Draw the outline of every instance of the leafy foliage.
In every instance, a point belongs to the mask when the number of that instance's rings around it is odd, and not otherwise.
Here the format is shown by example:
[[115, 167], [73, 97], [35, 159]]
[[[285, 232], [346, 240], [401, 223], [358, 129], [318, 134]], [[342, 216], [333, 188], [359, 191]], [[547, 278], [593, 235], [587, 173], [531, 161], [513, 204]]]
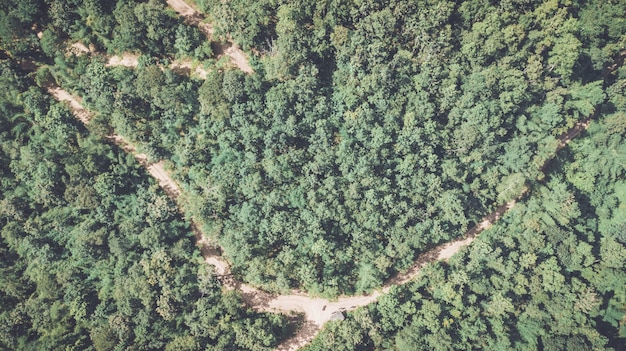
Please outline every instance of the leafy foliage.
[[[433, 2], [387, 1], [375, 4], [335, 2], [331, 4], [258, 2], [252, 10], [247, 2], [200, 2], [227, 32], [242, 24], [230, 18], [249, 19], [244, 30], [233, 32], [242, 43], [260, 48], [269, 41], [270, 47], [256, 62], [256, 75], [215, 68], [204, 82], [168, 70], [162, 58], [153, 58], [157, 42], [174, 55], [190, 53], [198, 32], [181, 25], [163, 34], [155, 23], [176, 21], [157, 2], [117, 4], [112, 16], [125, 16], [109, 46], [113, 50], [141, 49], [144, 53], [136, 70], [106, 67], [96, 58], [58, 58], [53, 73], [57, 80], [83, 94], [86, 103], [103, 114], [101, 121], [139, 145], [154, 159], [167, 158], [174, 161], [177, 177], [185, 183], [186, 212], [203, 222], [204, 228], [220, 242], [238, 277], [272, 291], [295, 287], [330, 296], [367, 291], [381, 285], [386, 277], [407, 267], [419, 252], [463, 233], [494, 207], [517, 196], [526, 183], [541, 176], [541, 166], [554, 154], [557, 136], [596, 112], [608, 97], [610, 87], [604, 84], [606, 70], [621, 53], [618, 44], [624, 40], [620, 12], [605, 14], [610, 34], [602, 27], [585, 28], [588, 18], [596, 16], [596, 5], [553, 1], [497, 6], [487, 2]], [[123, 40], [124, 25], [138, 27], [138, 32]]]
[[[415, 282], [397, 288], [374, 304], [350, 314], [345, 322], [330, 324], [306, 350], [371, 350], [378, 349], [423, 350], [478, 349], [562, 350], [621, 349], [625, 336], [626, 291], [625, 287], [626, 245], [624, 238], [624, 177], [626, 169], [610, 150], [622, 150], [626, 145], [624, 130], [611, 129], [617, 115], [609, 115], [605, 120], [592, 126], [588, 137], [573, 142], [571, 151], [561, 153], [545, 184], [537, 185], [526, 201], [519, 203], [494, 226], [448, 263], [430, 264]], [[597, 183], [590, 188], [582, 179], [592, 179]]]
[[[159, 349], [266, 348], [282, 333], [282, 319], [243, 312], [237, 294], [224, 294], [209, 272], [198, 272], [186, 225], [155, 185], [149, 185], [133, 160], [84, 132], [65, 108], [53, 104], [15, 67], [34, 60], [48, 64], [34, 77], [42, 85], [52, 80], [81, 95], [86, 105], [100, 113], [90, 127], [102, 135], [112, 129], [140, 147], [153, 160], [168, 158], [183, 188], [184, 208], [220, 243], [238, 278], [276, 292], [296, 287], [327, 296], [372, 290], [431, 246], [458, 237], [492, 209], [530, 187], [529, 198], [479, 242], [450, 264], [433, 265], [421, 281], [397, 289], [374, 306], [356, 312], [345, 322], [332, 324], [311, 349], [527, 349], [594, 349], [617, 345], [616, 335], [623, 335], [624, 278], [624, 170], [625, 92], [626, 4], [622, 1], [429, 1], [231, 1], [197, 0], [197, 4], [216, 23], [216, 36], [230, 34], [244, 49], [254, 48], [254, 74], [246, 75], [217, 62], [203, 81], [167, 69], [170, 59], [192, 56], [201, 60], [212, 54], [197, 29], [184, 23], [160, 1], [9, 1], [0, 5], [0, 38], [3, 88], [0, 166], [3, 284], [2, 341], [9, 348], [53, 348], [59, 344], [100, 349], [141, 347]], [[582, 120], [605, 116], [588, 137], [563, 153], [547, 178], [542, 172], [558, 145], [557, 137]], [[97, 51], [141, 53], [136, 69], [108, 67], [100, 54], [72, 55], [66, 48], [76, 41], [93, 45]]]
[[88, 134], [67, 108], [54, 102], [38, 88], [27, 86], [33, 83], [3, 60], [1, 88], [6, 94], [1, 98], [0, 167], [0, 274], [2, 281], [0, 292], [0, 348], [51, 350], [68, 347], [89, 350], [132, 349], [236, 349], [266, 350], [274, 346], [283, 331], [284, 319], [277, 315], [267, 316], [255, 314], [243, 308], [241, 299], [233, 293], [223, 293], [221, 285], [210, 268], [202, 264], [187, 223], [180, 218], [176, 207], [154, 182], [149, 182], [145, 172], [132, 157], [94, 134]]

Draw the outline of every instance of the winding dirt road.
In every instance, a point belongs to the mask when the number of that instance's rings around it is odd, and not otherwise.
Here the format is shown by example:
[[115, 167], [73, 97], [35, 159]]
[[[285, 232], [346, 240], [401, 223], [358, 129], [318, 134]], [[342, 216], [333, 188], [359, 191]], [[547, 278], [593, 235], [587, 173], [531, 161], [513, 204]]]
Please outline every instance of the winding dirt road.
[[105, 67], [122, 66], [130, 68], [136, 68], [138, 64], [138, 57], [141, 55], [129, 53], [125, 53], [121, 56], [116, 55], [109, 57], [108, 61], [105, 65]]
[[266, 301], [252, 301], [255, 309], [266, 312], [281, 312], [296, 311], [304, 313], [306, 317], [306, 321], [297, 334], [281, 343], [277, 349], [281, 351], [294, 351], [308, 344], [317, 334], [326, 322], [328, 322], [336, 311], [350, 311], [374, 302], [382, 295], [388, 293], [393, 286], [404, 284], [416, 278], [426, 264], [441, 260], [446, 261], [465, 247], [473, 242], [481, 232], [489, 228], [507, 211], [515, 205], [515, 200], [502, 205], [488, 215], [481, 219], [480, 223], [466, 232], [464, 236], [456, 240], [439, 245], [420, 255], [411, 267], [404, 272], [396, 275], [388, 280], [381, 289], [376, 290], [372, 293], [360, 296], [342, 297], [335, 301], [317, 298], [312, 298], [302, 294], [285, 295], [277, 296]]
[[[286, 295], [273, 295], [240, 282], [230, 277], [230, 267], [220, 254], [218, 249], [202, 232], [197, 224], [191, 219], [191, 227], [206, 263], [214, 267], [216, 274], [223, 277], [222, 281], [226, 289], [239, 291], [247, 305], [258, 311], [289, 314], [295, 312], [304, 314], [305, 321], [296, 334], [279, 345], [278, 350], [296, 350], [310, 342], [336, 311], [350, 311], [376, 301], [381, 295], [386, 293], [394, 286], [404, 284], [414, 279], [426, 264], [440, 260], [447, 260], [466, 246], [472, 243], [482, 231], [488, 229], [507, 211], [515, 205], [515, 200], [502, 205], [485, 217], [475, 226], [466, 232], [462, 238], [439, 245], [422, 254], [408, 270], [389, 279], [382, 288], [365, 295], [357, 296], [341, 297], [333, 301], [320, 298], [314, 298], [296, 291]], [[146, 155], [137, 152], [136, 148], [120, 135], [114, 134], [107, 137], [127, 152], [132, 154], [139, 163], [146, 168], [149, 173], [172, 199], [177, 201], [181, 193], [181, 189], [164, 167], [164, 161], [150, 163]], [[94, 114], [82, 106], [81, 99], [72, 95], [58, 86], [48, 88], [49, 93], [58, 101], [67, 102], [77, 119], [87, 125]], [[558, 138], [559, 142], [557, 150], [561, 149], [588, 127], [590, 119], [579, 123]]]
[[[214, 30], [211, 24], [204, 22], [204, 16], [197, 11], [183, 0], [166, 0], [167, 4], [190, 24], [197, 26], [211, 43], [214, 52], [218, 58], [225, 56], [229, 57], [231, 63], [243, 72], [250, 74], [254, 72], [245, 53], [229, 38], [226, 42], [218, 42], [213, 38]], [[123, 66], [133, 68], [137, 67], [137, 62], [139, 55], [130, 53], [125, 53], [121, 56], [115, 55], [110, 57], [106, 66]], [[201, 67], [192, 67], [191, 61], [175, 61], [169, 66], [172, 70], [184, 72], [191, 72], [193, 68], [193, 72], [204, 80], [209, 72]], [[80, 43], [75, 43], [71, 46], [80, 53], [90, 53], [89, 49]]]
[[[373, 303], [383, 294], [387, 293], [393, 286], [407, 283], [415, 278], [426, 264], [440, 260], [447, 260], [476, 239], [481, 232], [489, 228], [507, 211], [515, 205], [515, 200], [502, 205], [485, 217], [459, 239], [435, 247], [422, 254], [408, 270], [389, 279], [382, 288], [361, 296], [341, 297], [333, 301], [320, 298], [313, 298], [296, 291], [289, 294], [276, 296], [242, 283], [232, 278], [229, 265], [221, 256], [216, 246], [210, 242], [195, 222], [191, 219], [191, 226], [206, 263], [213, 266], [217, 275], [222, 276], [225, 288], [238, 290], [247, 304], [254, 309], [261, 312], [288, 313], [298, 312], [304, 314], [305, 321], [296, 334], [279, 345], [278, 350], [296, 350], [307, 344], [314, 338], [325, 323], [329, 321], [336, 311], [348, 311]], [[170, 176], [164, 167], [164, 162], [149, 163], [146, 155], [137, 153], [136, 148], [122, 137], [116, 134], [107, 137], [127, 152], [131, 153], [139, 163], [143, 165], [172, 199], [177, 200], [181, 193], [180, 187]], [[67, 102], [78, 119], [87, 125], [93, 114], [83, 107], [79, 98], [73, 96], [59, 87], [49, 87], [48, 92], [58, 100]], [[181, 0], [166, 0], [170, 6], [190, 22], [198, 25], [210, 40], [214, 31], [211, 26], [201, 22], [203, 18], [192, 8]], [[563, 148], [589, 126], [591, 118], [578, 123], [558, 138], [557, 152]], [[224, 53], [230, 56], [233, 63], [243, 71], [249, 73], [253, 72], [242, 51], [235, 46], [224, 47]], [[136, 57], [123, 57], [109, 59], [109, 65], [123, 65], [129, 67], [136, 67]], [[527, 188], [519, 196], [523, 196]]]
[[[142, 153], [137, 153], [136, 147], [118, 134], [113, 134], [106, 137], [127, 152], [132, 154], [137, 161], [148, 170], [148, 171], [157, 181], [167, 194], [176, 199], [181, 193], [179, 186], [170, 176], [164, 167], [164, 161], [153, 163], [148, 162], [148, 156]], [[72, 95], [58, 86], [51, 86], [46, 89], [56, 100], [68, 103], [76, 118], [80, 120], [83, 124], [87, 125], [94, 116], [92, 112], [84, 108], [81, 102], [81, 98]]]
[[[463, 238], [438, 246], [421, 255], [411, 268], [405, 272], [392, 278], [380, 289], [366, 295], [339, 298], [335, 301], [319, 298], [313, 298], [301, 293], [294, 292], [288, 295], [273, 296], [266, 292], [259, 290], [230, 278], [223, 280], [225, 288], [239, 290], [245, 302], [257, 311], [264, 312], [290, 313], [295, 312], [303, 313], [306, 321], [296, 334], [279, 345], [278, 350], [296, 350], [310, 342], [326, 322], [328, 322], [336, 311], [349, 311], [369, 304], [376, 301], [381, 295], [389, 291], [392, 286], [403, 284], [415, 278], [427, 263], [439, 260], [447, 260], [455, 254], [462, 248], [472, 243], [479, 234], [490, 227], [501, 215], [514, 206], [514, 201], [501, 206], [492, 213], [482, 219], [480, 223], [468, 231]], [[115, 134], [107, 137], [128, 152], [134, 155], [135, 159], [146, 168], [168, 195], [177, 200], [181, 192], [180, 188], [170, 176], [163, 166], [163, 161], [155, 163], [148, 163], [146, 155], [137, 153], [136, 148], [122, 137]], [[218, 275], [227, 276], [231, 273], [228, 263], [224, 260], [195, 223], [192, 221], [192, 229], [196, 237], [196, 241], [202, 252], [205, 262], [215, 267], [215, 271]], [[93, 114], [82, 106], [79, 98], [75, 97], [59, 87], [52, 87], [47, 89], [57, 100], [67, 102], [77, 118], [87, 125]], [[581, 131], [575, 133], [568, 133], [564, 145]], [[587, 122], [584, 127], [588, 126]]]
[[88, 124], [90, 120], [93, 116], [91, 112], [85, 109], [82, 105], [82, 99], [81, 99], [70, 94], [68, 92], [57, 86], [47, 88], [48, 92], [57, 100], [59, 101], [68, 103], [70, 108], [73, 112], [76, 117], [84, 124]]
[[[218, 59], [224, 56], [228, 56], [231, 63], [243, 72], [250, 74], [254, 72], [245, 53], [229, 38], [226, 42], [218, 42], [213, 37], [214, 29], [209, 23], [204, 22], [204, 17], [192, 7], [182, 0], [167, 0], [168, 5], [181, 16], [190, 24], [197, 26], [211, 43], [214, 52]], [[206, 79], [208, 71], [201, 67], [193, 67], [191, 60], [176, 60], [170, 64], [170, 68], [175, 71], [188, 74], [192, 71], [202, 79]], [[132, 68], [136, 68], [138, 64], [138, 58], [140, 55], [132, 53], [123, 53], [121, 56], [117, 55], [110, 56], [105, 66], [122, 66]], [[74, 54], [78, 56], [91, 53], [95, 53], [95, 48], [92, 47], [88, 48], [80, 42], [76, 42], [71, 44], [68, 48], [67, 54]], [[37, 33], [40, 38], [42, 33]]]
[[[294, 312], [303, 313], [305, 317], [305, 323], [294, 337], [286, 340], [277, 348], [281, 350], [295, 350], [307, 344], [317, 333], [325, 323], [329, 321], [335, 311], [349, 311], [369, 304], [377, 300], [379, 296], [389, 291], [392, 286], [405, 283], [415, 278], [425, 264], [438, 260], [447, 260], [463, 247], [468, 245], [476, 238], [479, 233], [488, 228], [505, 212], [515, 204], [513, 202], [502, 206], [482, 220], [480, 224], [468, 231], [465, 237], [436, 247], [421, 255], [409, 270], [392, 278], [380, 289], [368, 294], [359, 296], [341, 297], [334, 301], [320, 298], [314, 298], [294, 290], [291, 294], [276, 296], [237, 281], [230, 276], [230, 268], [228, 264], [220, 255], [218, 250], [202, 232], [197, 224], [191, 219], [191, 227], [196, 237], [196, 243], [200, 248], [206, 263], [213, 266], [217, 275], [222, 276], [225, 288], [238, 290], [247, 304], [257, 311], [289, 314]], [[181, 189], [164, 167], [164, 161], [149, 163], [147, 155], [137, 152], [135, 146], [119, 135], [114, 134], [106, 137], [127, 152], [133, 155], [138, 162], [147, 169], [149, 173], [172, 199], [177, 201], [181, 193]], [[82, 123], [87, 124], [93, 117], [93, 113], [83, 107], [80, 98], [72, 95], [58, 86], [48, 87], [48, 92], [57, 100], [67, 103], [75, 115]]]
[[[369, 304], [376, 301], [381, 295], [387, 293], [393, 286], [405, 284], [417, 277], [424, 266], [429, 263], [437, 261], [447, 261], [464, 247], [469, 245], [485, 230], [489, 229], [496, 222], [509, 210], [515, 206], [517, 200], [513, 200], [498, 207], [491, 213], [481, 219], [479, 223], [469, 230], [461, 238], [437, 246], [420, 255], [414, 263], [408, 270], [389, 279], [382, 288], [366, 295], [340, 298], [336, 301], [330, 301], [325, 299], [311, 298], [302, 294], [282, 295], [271, 298], [248, 296], [242, 290], [245, 300], [257, 310], [267, 312], [283, 312], [296, 311], [304, 313], [306, 317], [306, 321], [297, 334], [281, 343], [277, 349], [281, 351], [294, 351], [308, 344], [317, 334], [324, 324], [330, 320], [332, 315], [336, 311], [349, 311]], [[555, 153], [561, 150], [572, 140], [589, 127], [591, 118], [579, 122], [558, 138], [558, 143]], [[526, 194], [529, 188], [524, 188], [517, 198], [518, 200]]]

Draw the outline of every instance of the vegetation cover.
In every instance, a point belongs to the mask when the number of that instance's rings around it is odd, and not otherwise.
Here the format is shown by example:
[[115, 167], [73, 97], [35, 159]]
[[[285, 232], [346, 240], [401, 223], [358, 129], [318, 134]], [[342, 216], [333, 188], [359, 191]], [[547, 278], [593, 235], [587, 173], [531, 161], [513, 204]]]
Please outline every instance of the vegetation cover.
[[[599, 348], [615, 340], [623, 323], [625, 268], [623, 205], [625, 84], [626, 4], [622, 1], [512, 0], [400, 1], [195, 1], [216, 25], [216, 35], [229, 36], [251, 52], [254, 74], [247, 75], [212, 57], [212, 48], [195, 27], [185, 23], [161, 1], [10, 0], [0, 4], [0, 41], [3, 65], [1, 194], [2, 262], [8, 282], [2, 290], [2, 318], [23, 321], [2, 331], [5, 345], [85, 345], [101, 336], [120, 347], [157, 348], [241, 347], [251, 349], [274, 345], [282, 332], [282, 318], [247, 313], [235, 295], [220, 292], [220, 285], [197, 265], [187, 227], [167, 199], [145, 180], [130, 158], [103, 143], [102, 137], [112, 128], [157, 160], [168, 159], [183, 189], [184, 209], [220, 244], [237, 277], [274, 292], [298, 287], [314, 294], [333, 296], [370, 291], [432, 246], [459, 236], [499, 204], [514, 199], [528, 187], [527, 200], [487, 237], [448, 265], [434, 265], [419, 281], [402, 288], [344, 323], [334, 324], [311, 348], [409, 348], [563, 348], [577, 340], [586, 348]], [[50, 103], [39, 87], [52, 80], [82, 96], [86, 105], [99, 113], [91, 128], [96, 136], [87, 135], [65, 109]], [[587, 118], [604, 121], [572, 151], [560, 154], [559, 163], [544, 177], [544, 164], [554, 156], [560, 134]], [[166, 68], [173, 59], [191, 60], [211, 68], [205, 80]], [[104, 54], [142, 53], [136, 68], [110, 67]], [[75, 55], [67, 51], [76, 40], [93, 47], [93, 54]], [[43, 66], [29, 78], [20, 68], [35, 60]], [[152, 257], [169, 264], [150, 279]], [[126, 332], [109, 339], [113, 324]], [[555, 320], [572, 322], [556, 332]], [[18, 310], [37, 300], [40, 307]], [[587, 301], [572, 309], [572, 300]], [[434, 344], [439, 336], [450, 342]]]
[[183, 77], [177, 77], [150, 66], [136, 72], [135, 86], [142, 100], [141, 109], [111, 111], [116, 116], [125, 115], [114, 128], [138, 127], [128, 134], [153, 146], [157, 156], [173, 159], [180, 178], [187, 184], [188, 208], [219, 241], [234, 268], [245, 280], [276, 291], [298, 286], [317, 294], [359, 293], [381, 285], [389, 275], [410, 265], [416, 255], [432, 245], [457, 237], [498, 204], [515, 198], [527, 182], [540, 177], [542, 164], [553, 155], [557, 143], [555, 137], [589, 116], [607, 99], [603, 74], [624, 47], [624, 3], [539, 1], [535, 2], [437, 1], [329, 2], [256, 2], [252, 8], [245, 2], [198, 2], [223, 28], [240, 42], [261, 51], [253, 76], [230, 70], [212, 72], [197, 90]]
[[66, 107], [58, 104], [8, 62], [2, 62], [0, 85], [3, 96], [0, 106], [0, 161], [0, 257], [0, 326], [0, 349], [56, 350], [60, 349], [101, 350], [149, 349], [174, 350], [270, 349], [283, 333], [284, 319], [281, 315], [260, 315], [249, 312], [236, 294], [222, 292], [221, 284], [200, 258], [187, 223], [179, 216], [176, 207], [154, 182], [150, 182], [135, 159], [96, 134], [87, 132]]
[[397, 287], [375, 304], [354, 312], [345, 321], [330, 323], [307, 350], [366, 350], [383, 349], [408, 350], [623, 350], [626, 333], [626, 265], [626, 184], [624, 180], [626, 153], [626, 115], [622, 112], [608, 116], [604, 122], [591, 125], [587, 138], [573, 141], [571, 147], [560, 154], [544, 183], [536, 185], [523, 202], [516, 205], [493, 227], [449, 262], [430, 265], [415, 282]]

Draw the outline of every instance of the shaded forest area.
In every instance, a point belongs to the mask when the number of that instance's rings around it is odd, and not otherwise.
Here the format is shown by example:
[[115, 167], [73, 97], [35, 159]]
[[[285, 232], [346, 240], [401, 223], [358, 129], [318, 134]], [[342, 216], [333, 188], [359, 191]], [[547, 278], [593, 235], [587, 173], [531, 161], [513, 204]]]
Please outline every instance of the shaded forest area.
[[[600, 349], [624, 336], [625, 281], [624, 156], [626, 71], [619, 66], [626, 44], [626, 2], [538, 0], [398, 1], [195, 1], [216, 26], [216, 35], [231, 35], [240, 46], [255, 53], [251, 63], [256, 73], [247, 75], [216, 59], [198, 29], [185, 23], [161, 1], [10, 0], [0, 4], [0, 36], [2, 79], [0, 144], [1, 310], [0, 345], [13, 349], [55, 349], [60, 345], [82, 349], [264, 349], [275, 345], [285, 332], [284, 317], [249, 313], [236, 293], [226, 293], [200, 260], [188, 227], [169, 200], [128, 155], [103, 141], [112, 128], [154, 159], [167, 159], [183, 189], [185, 211], [219, 242], [237, 277], [273, 292], [297, 288], [325, 296], [358, 293], [378, 287], [389, 275], [408, 267], [419, 253], [462, 234], [486, 213], [530, 188], [524, 203], [450, 264], [434, 264], [414, 283], [399, 287], [376, 304], [353, 313], [345, 322], [331, 324], [310, 349]], [[99, 113], [86, 132], [66, 108], [54, 103], [40, 87], [52, 81], [82, 96], [87, 107]], [[569, 150], [564, 150], [546, 177], [541, 168], [557, 149], [557, 136], [588, 116], [600, 121]], [[176, 58], [207, 66], [211, 71], [204, 81], [163, 67]], [[105, 54], [141, 53], [137, 68], [107, 67]], [[68, 49], [77, 41], [94, 48], [94, 52], [80, 55]], [[33, 75], [21, 70], [33, 60], [42, 66]]]
[[223, 293], [221, 284], [207, 265], [203, 264], [188, 223], [180, 218], [175, 205], [146, 174], [133, 157], [112, 145], [102, 136], [87, 132], [66, 107], [57, 103], [8, 61], [0, 62], [1, 73], [0, 88], [3, 94], [0, 104], [0, 228], [0, 280], [0, 349], [58, 350], [60, 345], [72, 349], [89, 350], [156, 349], [165, 350], [230, 349], [269, 350], [284, 333], [285, 321], [282, 316], [256, 314], [244, 308], [241, 298], [233, 293]]
[[[94, 122], [88, 132], [67, 107], [53, 100], [41, 86], [53, 79], [51, 74], [71, 77], [71, 72], [65, 64], [65, 50], [60, 40], [69, 40], [78, 34], [61, 32], [68, 37], [59, 37], [57, 50], [49, 57], [45, 48], [46, 33], [58, 30], [55, 20], [47, 17], [63, 3], [24, 2], [1, 4], [2, 54], [0, 64], [0, 252], [0, 349], [7, 350], [233, 350], [271, 350], [286, 332], [286, 319], [282, 315], [256, 313], [246, 308], [239, 294], [224, 291], [211, 268], [203, 263], [187, 221], [181, 218], [175, 205], [146, 174], [134, 158], [106, 140], [107, 128]], [[81, 17], [68, 10], [68, 27], [85, 35]], [[24, 69], [32, 59], [49, 64], [36, 73]], [[40, 42], [32, 28], [43, 29], [48, 19], [49, 23]], [[177, 20], [160, 5], [158, 11]], [[141, 40], [140, 32], [134, 31], [135, 40]], [[149, 50], [150, 44], [135, 49]]]

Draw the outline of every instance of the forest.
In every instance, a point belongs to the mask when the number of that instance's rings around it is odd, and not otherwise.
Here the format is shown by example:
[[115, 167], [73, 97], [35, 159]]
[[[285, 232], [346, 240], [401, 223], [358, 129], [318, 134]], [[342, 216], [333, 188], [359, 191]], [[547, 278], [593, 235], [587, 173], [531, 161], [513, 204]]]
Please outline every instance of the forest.
[[[449, 261], [430, 264], [414, 282], [394, 288], [376, 303], [350, 313], [345, 321], [330, 323], [308, 348], [312, 350], [518, 349], [559, 350], [620, 348], [626, 336], [626, 67], [626, 1], [553, 0], [382, 0], [378, 1], [330, 0], [190, 1], [214, 28], [212, 43], [197, 26], [178, 15], [164, 0], [10, 0], [0, 3], [0, 236], [0, 321], [0, 349], [72, 349], [263, 350], [275, 347], [292, 331], [286, 315], [258, 313], [245, 306], [239, 293], [227, 290], [193, 245], [190, 217], [219, 245], [237, 279], [275, 294], [298, 289], [314, 296], [333, 297], [371, 292], [432, 247], [459, 237], [499, 205], [517, 199], [519, 203], [473, 244]], [[155, 161], [163, 160], [182, 188], [182, 213], [132, 157], [105, 138], [115, 131]], [[96, 116], [87, 128], [73, 117], [68, 107], [51, 99], [46, 89], [55, 84], [77, 95]], [[231, 40], [246, 52], [254, 73], [243, 73], [217, 52]], [[560, 135], [586, 120], [591, 126], [557, 154]], [[111, 55], [137, 54], [136, 68], [108, 64]], [[169, 65], [181, 61], [208, 71], [205, 78]], [[89, 52], [73, 49], [78, 42]]]
[[623, 350], [626, 338], [626, 271], [624, 267], [626, 252], [626, 185], [624, 174], [626, 155], [626, 114], [613, 114], [589, 129], [589, 134], [558, 155], [545, 180], [535, 186], [531, 192], [478, 240], [450, 260], [448, 264], [438, 263], [430, 265], [416, 281], [396, 288], [377, 303], [356, 311], [341, 323], [331, 322], [307, 350], [568, 350]]
[[76, 350], [198, 350], [201, 344], [203, 350], [270, 350], [285, 331], [285, 318], [278, 314], [260, 315], [244, 308], [240, 297], [233, 293], [223, 293], [220, 283], [207, 265], [202, 265], [199, 251], [193, 247], [191, 230], [170, 200], [154, 182], [150, 182], [136, 160], [95, 133], [89, 133], [72, 115], [66, 106], [57, 103], [11, 62], [2, 62], [0, 86], [4, 93], [1, 104], [0, 163], [0, 211], [1, 235], [0, 350], [56, 350], [61, 349]]

